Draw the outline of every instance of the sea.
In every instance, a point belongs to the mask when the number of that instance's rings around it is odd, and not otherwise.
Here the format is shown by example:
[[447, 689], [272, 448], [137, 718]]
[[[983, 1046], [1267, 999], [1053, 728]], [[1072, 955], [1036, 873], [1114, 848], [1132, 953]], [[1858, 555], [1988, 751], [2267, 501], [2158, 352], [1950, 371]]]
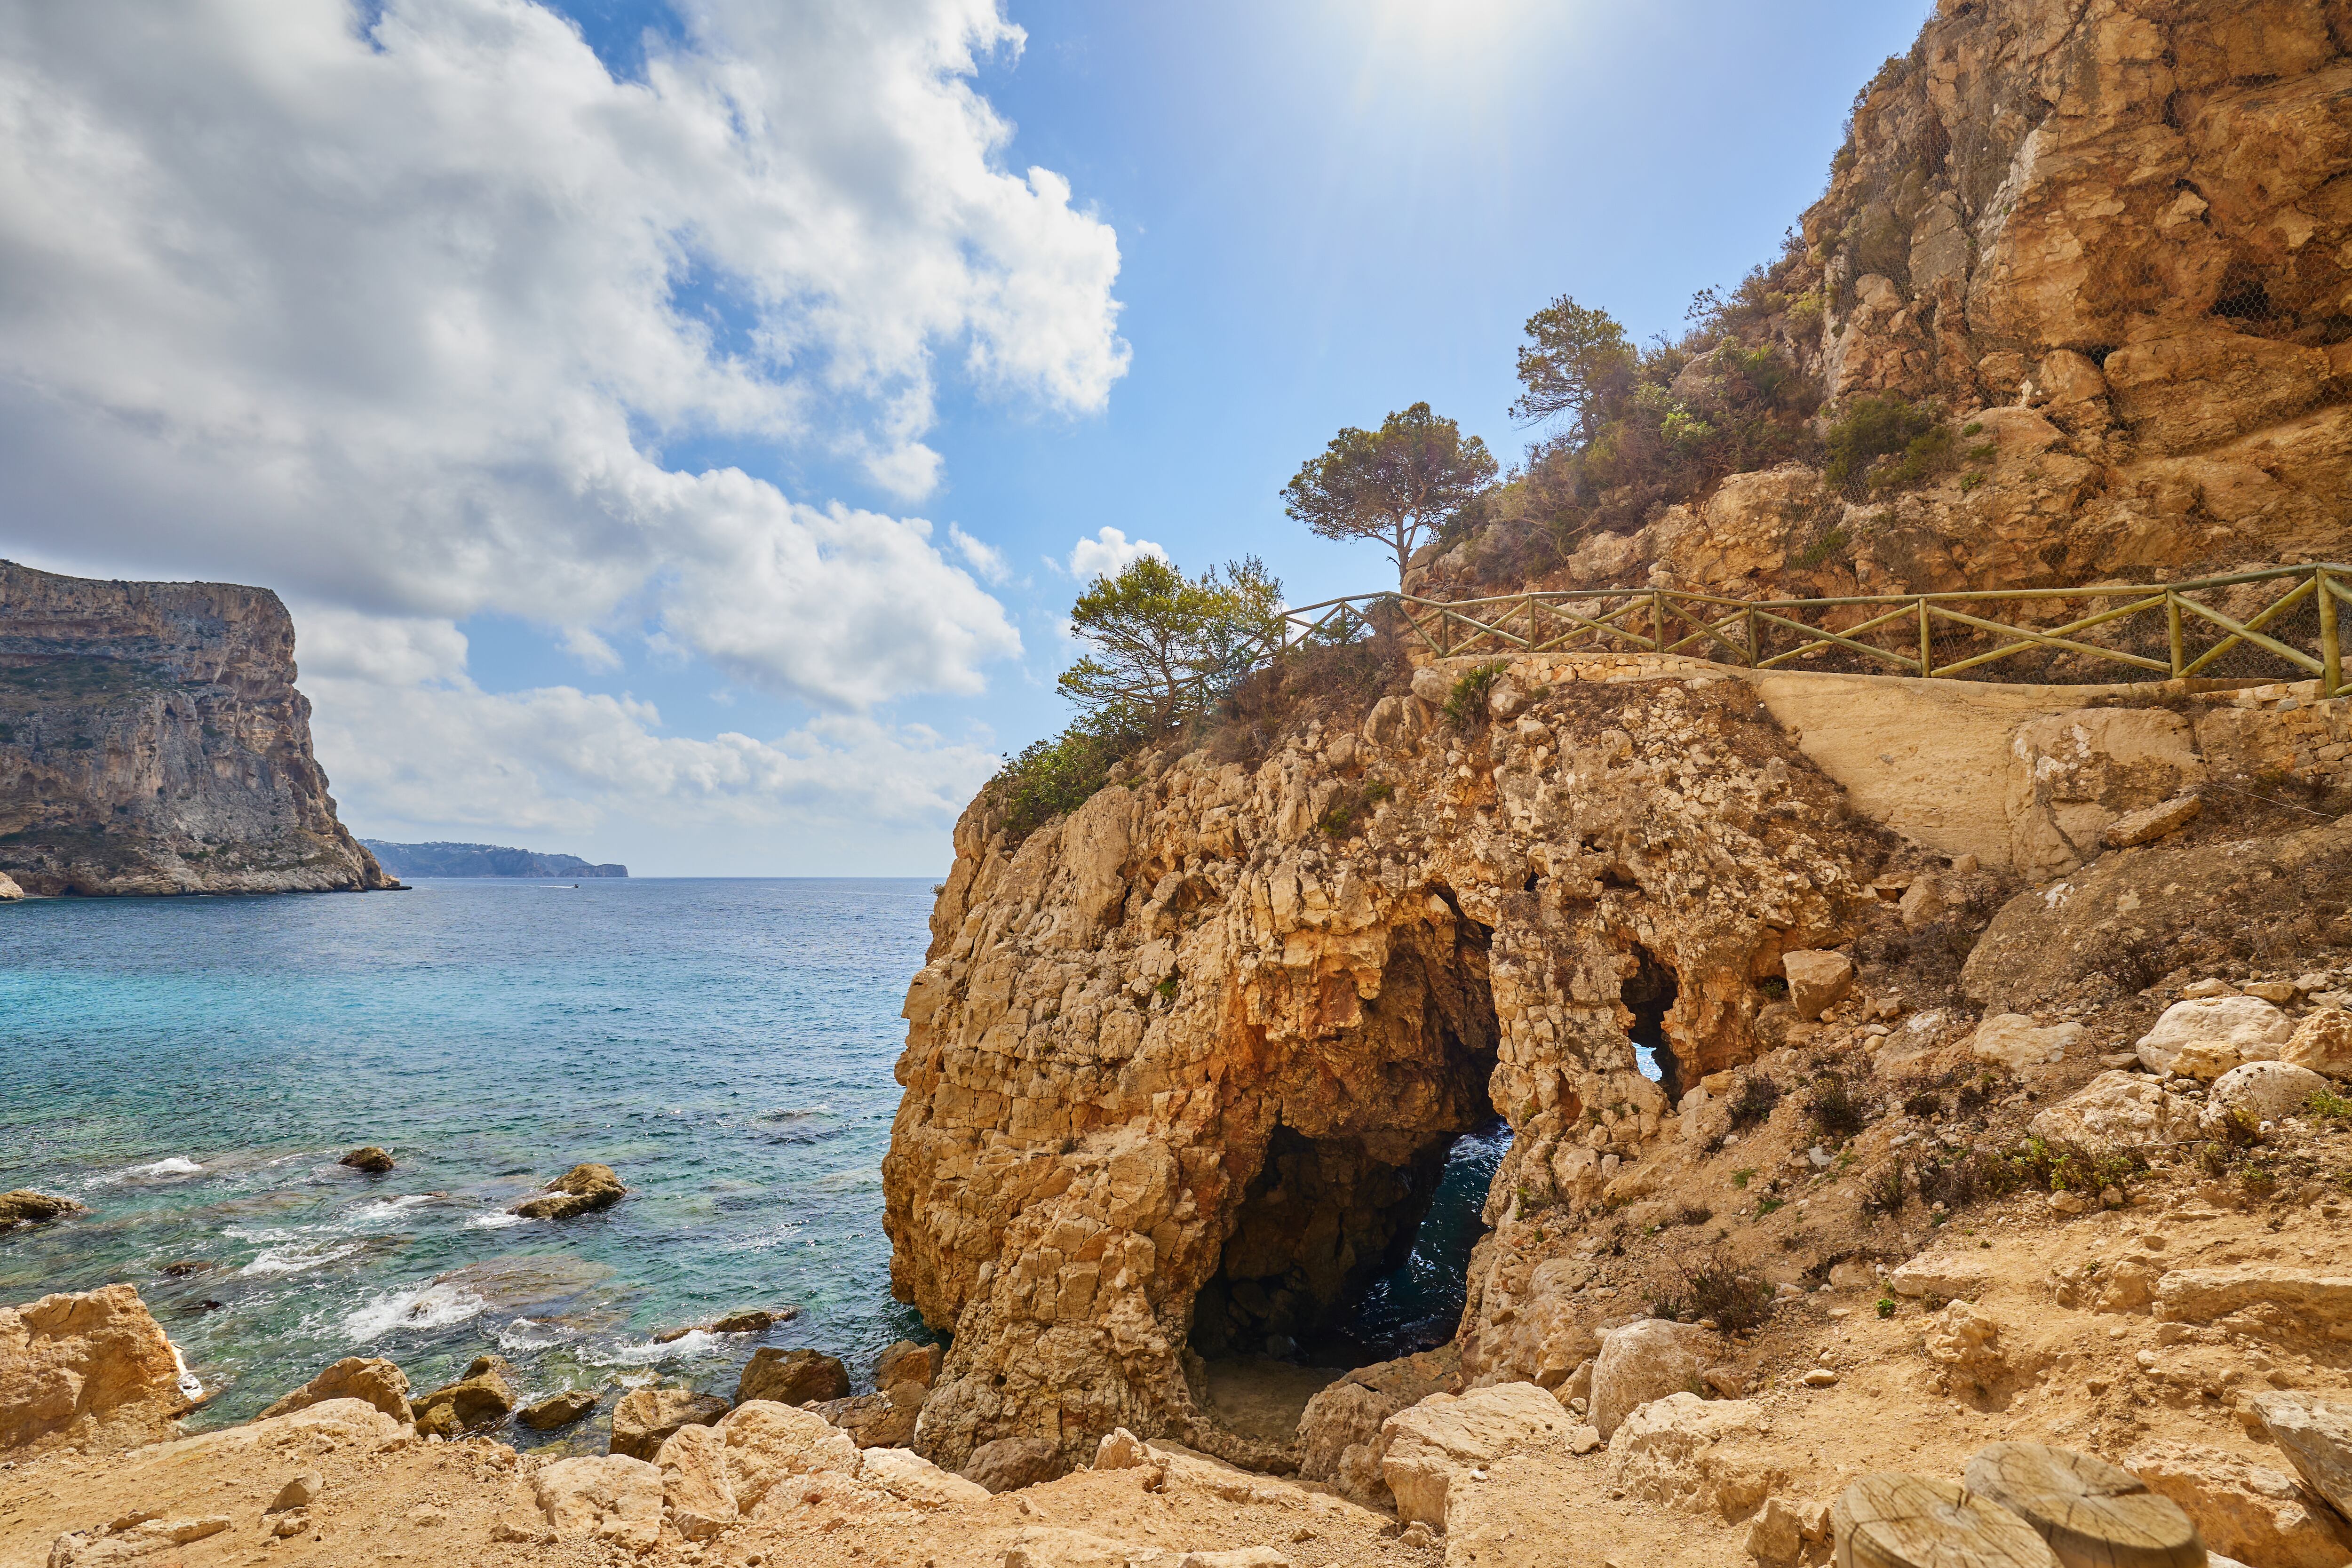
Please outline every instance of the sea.
[[[76, 1198], [90, 1211], [64, 1223], [0, 1233], [0, 1303], [122, 1281], [136, 1285], [207, 1394], [192, 1426], [241, 1422], [344, 1355], [388, 1356], [421, 1392], [456, 1376], [478, 1354], [503, 1355], [528, 1399], [572, 1387], [687, 1386], [726, 1395], [759, 1345], [810, 1346], [843, 1358], [862, 1391], [877, 1352], [899, 1339], [937, 1339], [889, 1290], [880, 1166], [898, 1102], [904, 988], [923, 960], [933, 894], [924, 879], [421, 879], [407, 892], [232, 898], [35, 900], [0, 907], [0, 1191], [25, 1186]], [[1369, 1360], [1450, 1336], [1480, 1199], [1507, 1136], [1492, 1130], [1460, 1141], [1413, 1258], [1367, 1291], [1361, 1314], [1330, 1342]], [[614, 1208], [567, 1221], [524, 1221], [509, 1206], [581, 1161], [610, 1164], [631, 1191]], [[742, 1309], [798, 1311], [766, 1335], [668, 1334]], [[337, 1163], [354, 1146], [388, 1147], [396, 1168], [373, 1176]], [[601, 1421], [566, 1434], [512, 1433], [513, 1441], [600, 1445]]]

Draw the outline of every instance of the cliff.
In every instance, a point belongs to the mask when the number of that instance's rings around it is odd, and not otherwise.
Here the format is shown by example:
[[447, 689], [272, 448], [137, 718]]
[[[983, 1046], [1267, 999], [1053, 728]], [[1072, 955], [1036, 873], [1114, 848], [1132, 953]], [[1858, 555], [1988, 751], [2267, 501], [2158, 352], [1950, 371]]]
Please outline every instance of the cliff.
[[592, 864], [572, 855], [542, 853], [489, 845], [452, 843], [399, 844], [363, 838], [359, 842], [374, 856], [388, 874], [397, 877], [626, 879], [628, 872], [625, 864]]
[[0, 868], [28, 893], [79, 895], [358, 890], [396, 886], [341, 826], [311, 750], [309, 701], [295, 689], [294, 627], [281, 602], [267, 590], [212, 584], [140, 584], [69, 578], [0, 562]]
[[[1657, 391], [1691, 429], [1728, 428], [1757, 401], [1755, 367], [1798, 377], [1814, 413], [1794, 459], [1759, 468], [1739, 461], [1645, 509], [1640, 486], [1589, 496], [1570, 524], [1528, 489], [1507, 497], [1499, 518], [1422, 556], [1418, 590], [1444, 598], [1535, 585], [1689, 586], [1745, 596], [1806, 596], [2149, 580], [2294, 560], [2343, 559], [2352, 540], [2352, 14], [2334, 0], [2082, 4], [2082, 0], [1944, 0], [1907, 55], [1892, 58], [1857, 99], [1849, 139], [1787, 255], [1732, 292], [1710, 326], [1714, 342]], [[1908, 400], [1934, 420], [1925, 465], [1832, 475], [1822, 442], [1866, 395]]]

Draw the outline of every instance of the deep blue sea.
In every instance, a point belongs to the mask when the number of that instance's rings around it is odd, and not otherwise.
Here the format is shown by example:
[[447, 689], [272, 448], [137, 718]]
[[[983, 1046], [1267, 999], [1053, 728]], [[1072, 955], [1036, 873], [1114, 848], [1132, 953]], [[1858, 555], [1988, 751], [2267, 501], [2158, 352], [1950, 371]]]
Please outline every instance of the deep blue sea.
[[[424, 879], [410, 892], [247, 898], [32, 900], [0, 906], [0, 1190], [26, 1186], [78, 1198], [90, 1214], [0, 1236], [0, 1303], [120, 1281], [135, 1284], [209, 1392], [196, 1426], [241, 1421], [342, 1355], [390, 1356], [421, 1393], [487, 1352], [507, 1356], [530, 1398], [569, 1386], [687, 1385], [727, 1395], [756, 1347], [809, 1345], [844, 1358], [862, 1390], [880, 1348], [926, 1332], [914, 1310], [890, 1300], [879, 1166], [898, 1102], [903, 992], [923, 960], [932, 894], [924, 880], [672, 879], [583, 880]], [[1509, 1133], [1499, 1126], [1459, 1141], [1414, 1253], [1314, 1346], [1318, 1361], [1350, 1365], [1445, 1341], [1458, 1317], [1478, 1209]], [[582, 1161], [609, 1163], [632, 1191], [618, 1206], [569, 1222], [521, 1221], [508, 1207]], [[801, 1315], [763, 1336], [655, 1335], [746, 1308], [789, 1306]], [[398, 1168], [367, 1176], [336, 1163], [363, 1142], [390, 1147]], [[510, 1440], [604, 1446], [598, 1420], [549, 1438], [517, 1430]]]
[[[877, 1351], [921, 1325], [889, 1296], [879, 1167], [899, 1093], [890, 1072], [905, 1035], [898, 1012], [928, 940], [930, 888], [923, 880], [644, 879], [555, 882], [449, 879], [396, 893], [232, 899], [46, 900], [0, 906], [0, 1190], [27, 1186], [77, 1197], [93, 1211], [68, 1223], [0, 1235], [0, 1302], [117, 1281], [135, 1283], [215, 1398], [198, 1422], [239, 1421], [344, 1354], [389, 1355], [425, 1390], [487, 1351], [508, 1356], [530, 1393], [659, 1380], [727, 1393], [757, 1342], [815, 1346], [845, 1358], [862, 1383]], [[518, 1221], [505, 1208], [582, 1160], [610, 1163], [633, 1191], [616, 1208], [569, 1222]], [[789, 1305], [802, 1316], [761, 1340], [702, 1334], [658, 1346], [653, 1334], [742, 1308]], [[368, 1142], [391, 1147], [399, 1168], [369, 1177], [335, 1162]]]

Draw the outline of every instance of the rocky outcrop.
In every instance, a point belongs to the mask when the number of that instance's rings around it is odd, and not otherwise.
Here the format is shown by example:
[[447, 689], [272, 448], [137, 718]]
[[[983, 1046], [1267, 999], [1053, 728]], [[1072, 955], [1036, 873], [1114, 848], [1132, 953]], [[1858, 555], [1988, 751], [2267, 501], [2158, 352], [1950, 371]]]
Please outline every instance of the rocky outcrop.
[[[1891, 836], [1854, 819], [1742, 682], [1708, 678], [1609, 684], [1610, 668], [1531, 660], [1513, 672], [1528, 702], [1515, 719], [1456, 735], [1421, 698], [1389, 696], [1356, 724], [1308, 723], [1253, 764], [1159, 754], [1065, 820], [1012, 846], [976, 807], [958, 827], [958, 859], [934, 916], [930, 962], [910, 987], [903, 1100], [885, 1170], [895, 1289], [955, 1338], [916, 1445], [948, 1464], [996, 1436], [1045, 1436], [1078, 1463], [1114, 1426], [1220, 1445], [1181, 1354], [1248, 1352], [1314, 1326], [1408, 1242], [1452, 1139], [1500, 1113], [1517, 1134], [1487, 1207], [1490, 1224], [1643, 1195], [1685, 1084], [1756, 1055], [1783, 953], [1835, 950], [1902, 917], [1871, 889], [1902, 852]], [[1565, 1372], [1590, 1350], [1529, 1287], [1537, 1259], [1490, 1243], [1471, 1271], [1501, 1323], [1463, 1345], [1464, 1373]], [[1636, 1069], [1633, 1030], [1656, 1042], [1664, 1084]], [[1958, 885], [1948, 924], [1971, 918]]]
[[87, 1293], [50, 1295], [16, 1308], [0, 1308], [0, 1450], [60, 1433], [95, 1438], [110, 1431], [137, 1435], [152, 1432], [191, 1402], [177, 1352], [131, 1286], [115, 1284]]
[[[2298, 0], [2090, 7], [2057, 0], [1984, 0], [1939, 5], [1907, 54], [1890, 59], [1859, 98], [1828, 188], [1783, 259], [1740, 293], [1721, 348], [1685, 367], [1673, 392], [1692, 398], [1722, 353], [1768, 353], [1827, 401], [1819, 429], [1867, 393], [1932, 404], [1945, 417], [1950, 460], [1924, 485], [1835, 489], [1803, 464], [1730, 475], [1701, 499], [1665, 508], [1632, 536], [1594, 535], [1545, 580], [1555, 585], [1681, 585], [1790, 596], [2152, 580], [2217, 568], [2352, 555], [2352, 514], [2341, 503], [2352, 458], [2352, 353], [2340, 340], [2352, 274], [2352, 213], [2338, 195], [2352, 157], [2347, 25], [2328, 5]], [[1441, 597], [1520, 585], [1515, 529], [1504, 526], [1427, 558], [1421, 585]]]
[[329, 1365], [302, 1388], [282, 1397], [265, 1409], [257, 1419], [266, 1420], [332, 1400], [354, 1399], [366, 1403], [398, 1422], [407, 1425], [416, 1418], [408, 1398], [410, 1384], [404, 1372], [393, 1362], [381, 1358], [346, 1357]]
[[512, 1205], [510, 1212], [528, 1218], [564, 1220], [609, 1207], [626, 1195], [627, 1191], [610, 1166], [593, 1163], [578, 1164], [546, 1185], [543, 1195]]
[[207, 584], [138, 584], [68, 578], [0, 562], [0, 870], [35, 895], [357, 890], [397, 886], [341, 825], [310, 746], [309, 701], [295, 689], [294, 627], [282, 604], [268, 590]]
[[414, 1402], [414, 1417], [419, 1435], [454, 1438], [466, 1432], [494, 1426], [504, 1421], [518, 1402], [505, 1374], [511, 1369], [502, 1357], [486, 1355], [474, 1359], [461, 1378], [419, 1396]]
[[723, 1420], [730, 1413], [729, 1402], [718, 1396], [698, 1394], [689, 1390], [645, 1388], [627, 1393], [615, 1405], [612, 1420], [610, 1453], [650, 1460], [675, 1434], [688, 1426], [709, 1426]]
[[785, 1350], [765, 1346], [755, 1352], [740, 1375], [736, 1398], [740, 1404], [761, 1399], [789, 1405], [845, 1398], [849, 1394], [850, 1384], [845, 1366], [838, 1359], [812, 1349]]
[[75, 1200], [26, 1189], [18, 1189], [0, 1194], [0, 1232], [21, 1226], [48, 1223], [73, 1214], [86, 1212], [86, 1206]]

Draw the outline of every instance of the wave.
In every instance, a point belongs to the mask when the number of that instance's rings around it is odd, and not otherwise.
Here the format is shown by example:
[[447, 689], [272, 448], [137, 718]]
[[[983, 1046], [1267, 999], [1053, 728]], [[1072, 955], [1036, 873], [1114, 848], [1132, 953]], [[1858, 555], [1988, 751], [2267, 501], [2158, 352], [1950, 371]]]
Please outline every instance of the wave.
[[394, 1221], [409, 1210], [436, 1201], [437, 1194], [425, 1194], [369, 1200], [353, 1206], [345, 1217], [345, 1223], [362, 1226], [374, 1226]]
[[437, 1328], [465, 1321], [488, 1310], [488, 1302], [471, 1289], [436, 1280], [382, 1295], [345, 1316], [341, 1325], [347, 1337], [363, 1343], [395, 1331]]
[[153, 1163], [129, 1167], [93, 1178], [89, 1185], [106, 1185], [133, 1180], [167, 1181], [204, 1173], [205, 1167], [193, 1160], [181, 1156], [168, 1156]]
[[299, 1242], [268, 1248], [238, 1271], [240, 1277], [258, 1277], [299, 1272], [349, 1257], [362, 1250], [360, 1243]]
[[465, 1222], [467, 1226], [472, 1228], [497, 1229], [528, 1223], [527, 1216], [501, 1211], [495, 1211], [476, 1215]]
[[580, 1352], [579, 1359], [585, 1364], [606, 1367], [646, 1366], [682, 1357], [707, 1355], [724, 1348], [719, 1337], [698, 1328], [669, 1342], [625, 1343]]

